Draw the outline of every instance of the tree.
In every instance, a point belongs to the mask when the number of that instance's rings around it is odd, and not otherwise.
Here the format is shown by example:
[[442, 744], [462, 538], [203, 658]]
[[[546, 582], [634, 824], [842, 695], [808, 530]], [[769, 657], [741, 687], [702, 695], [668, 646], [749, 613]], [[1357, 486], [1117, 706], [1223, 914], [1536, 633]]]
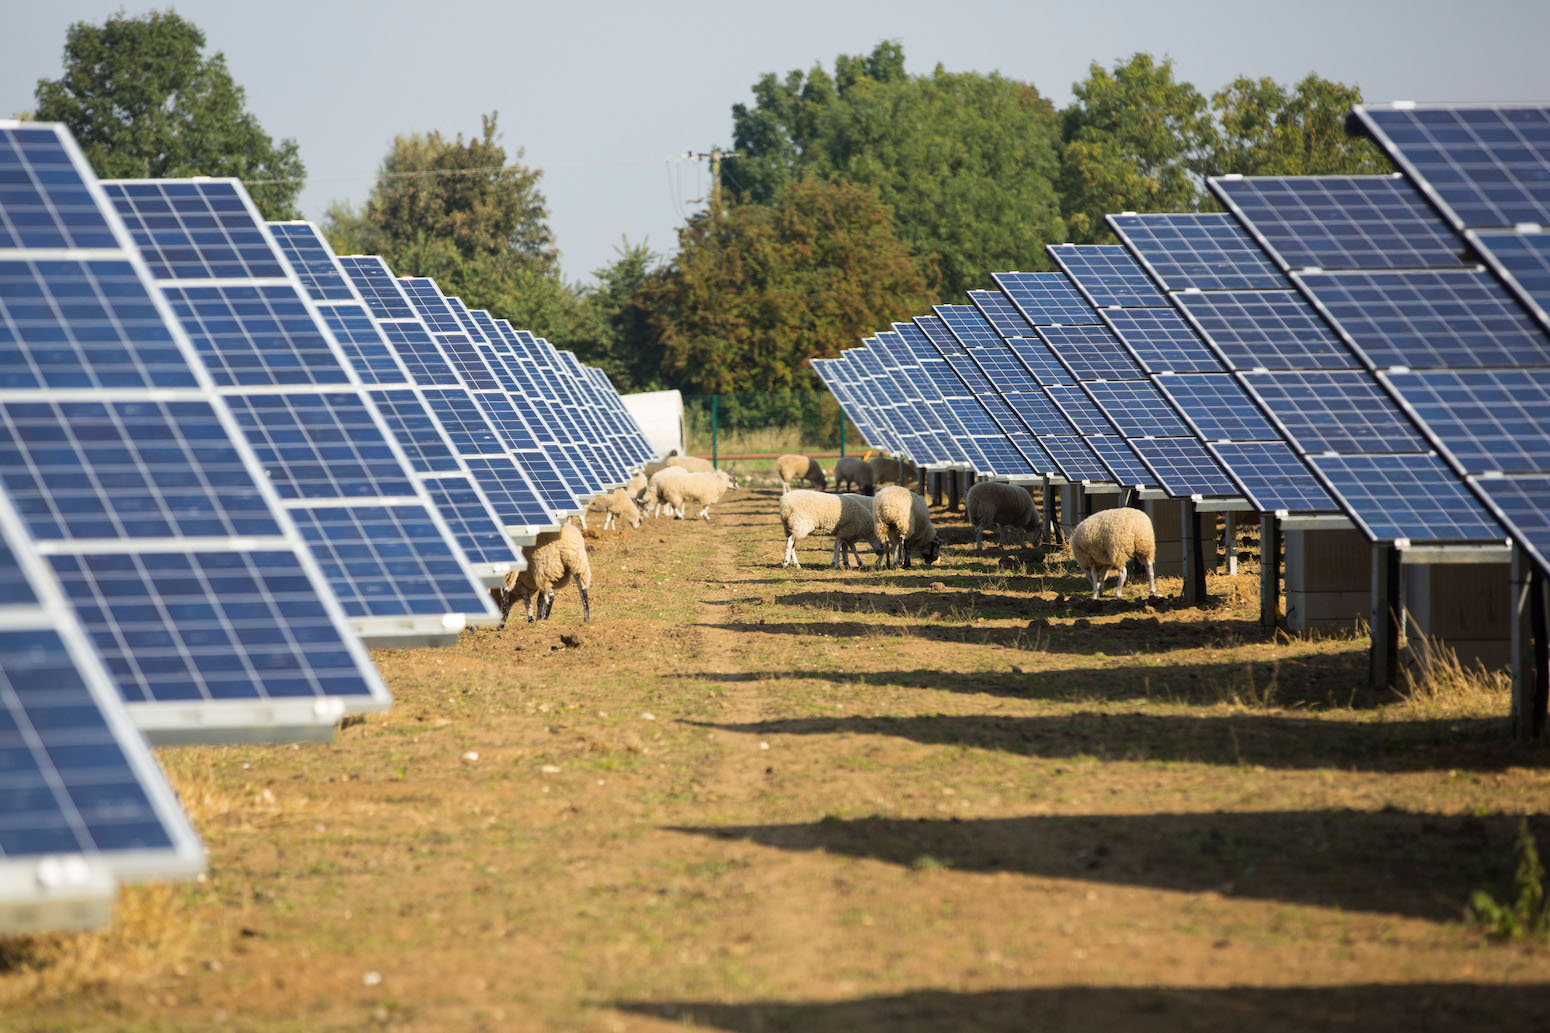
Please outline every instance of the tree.
[[306, 172], [294, 140], [272, 141], [246, 107], [245, 91], [234, 83], [221, 52], [203, 58], [204, 35], [195, 25], [172, 12], [154, 12], [140, 17], [112, 16], [101, 26], [78, 21], [68, 29], [64, 53], [64, 73], [58, 80], [39, 79], [36, 90], [37, 120], [63, 122], [76, 138], [96, 173], [103, 178], [230, 176], [246, 180], [249, 192], [267, 220], [297, 218], [295, 203]]
[[1064, 113], [1065, 150], [1061, 161], [1061, 190], [1067, 226], [1074, 241], [1088, 242], [1107, 238], [1104, 214], [1126, 210], [1176, 212], [1197, 211], [1205, 197], [1198, 171], [1216, 135], [1205, 98], [1189, 83], [1175, 80], [1171, 60], [1157, 62], [1150, 54], [1139, 53], [1107, 70], [1093, 62], [1088, 79], [1073, 85], [1074, 102]]
[[1369, 140], [1344, 133], [1345, 116], [1362, 98], [1359, 88], [1309, 75], [1289, 91], [1270, 79], [1241, 76], [1213, 95], [1211, 105], [1219, 124], [1217, 137], [1206, 157], [1203, 170], [1208, 174], [1279, 175], [1375, 174], [1391, 171], [1389, 163]]
[[887, 210], [875, 190], [811, 177], [790, 183], [773, 205], [741, 204], [697, 218], [680, 231], [680, 252], [660, 280], [647, 286], [643, 297], [664, 350], [662, 369], [669, 381], [688, 391], [706, 393], [787, 391], [813, 395], [818, 383], [805, 361], [812, 356], [833, 356], [865, 335], [923, 311], [931, 303], [926, 270], [894, 232]]
[[908, 76], [901, 46], [884, 41], [867, 56], [838, 56], [832, 77], [820, 67], [779, 78], [766, 74], [753, 87], [755, 105], [733, 107], [735, 156], [724, 165], [723, 187], [746, 202], [775, 203], [785, 189], [805, 175], [872, 187], [892, 213], [899, 236], [936, 269], [941, 297], [986, 284], [990, 271], [1044, 266], [1044, 243], [1066, 239], [1054, 182], [1058, 172], [1059, 124], [1052, 104], [1028, 84], [996, 75], [948, 73], [939, 65], [930, 76]]
[[596, 284], [583, 293], [595, 332], [594, 340], [573, 342], [577, 353], [584, 361], [601, 367], [621, 391], [654, 389], [661, 386], [662, 344], [655, 332], [643, 299], [647, 289], [661, 278], [660, 259], [644, 244], [632, 245], [626, 238], [616, 250], [617, 259], [612, 264], [594, 272]]

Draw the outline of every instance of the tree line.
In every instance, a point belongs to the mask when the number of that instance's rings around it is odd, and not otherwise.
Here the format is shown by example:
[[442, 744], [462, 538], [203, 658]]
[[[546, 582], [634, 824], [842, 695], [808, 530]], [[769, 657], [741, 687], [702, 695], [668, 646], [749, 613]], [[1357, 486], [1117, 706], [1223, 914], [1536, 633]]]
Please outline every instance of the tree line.
[[[731, 156], [722, 164], [719, 201], [686, 221], [669, 256], [623, 240], [614, 261], [584, 285], [563, 280], [539, 170], [503, 145], [494, 111], [474, 134], [412, 133], [395, 138], [363, 205], [331, 205], [321, 224], [339, 253], [380, 253], [398, 273], [433, 276], [445, 291], [530, 329], [607, 371], [622, 391], [677, 387], [691, 393], [764, 394], [767, 404], [742, 407], [748, 419], [813, 415], [822, 391], [806, 360], [834, 355], [866, 334], [987, 285], [995, 270], [1048, 268], [1044, 244], [1108, 240], [1103, 214], [1120, 211], [1193, 211], [1213, 208], [1203, 180], [1215, 174], [1352, 174], [1390, 171], [1376, 148], [1343, 132], [1344, 114], [1361, 96], [1357, 87], [1310, 75], [1293, 86], [1243, 75], [1208, 95], [1177, 76], [1171, 62], [1141, 52], [1106, 67], [1094, 61], [1062, 109], [1030, 83], [992, 73], [934, 71], [911, 76], [900, 44], [885, 40], [866, 55], [839, 55], [832, 65], [758, 77], [749, 102], [731, 105]], [[221, 175], [243, 177], [266, 218], [293, 218], [305, 171], [294, 140], [273, 141], [254, 120], [220, 53], [204, 56], [205, 36], [190, 22], [171, 12], [72, 25], [67, 35], [62, 77], [37, 83], [35, 118], [67, 123], [101, 176]]]

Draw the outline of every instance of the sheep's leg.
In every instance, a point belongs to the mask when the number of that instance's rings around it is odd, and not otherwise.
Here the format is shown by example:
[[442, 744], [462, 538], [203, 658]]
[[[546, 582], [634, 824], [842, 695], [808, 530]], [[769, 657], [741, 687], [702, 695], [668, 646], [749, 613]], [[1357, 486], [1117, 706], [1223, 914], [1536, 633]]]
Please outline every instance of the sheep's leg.
[[901, 565], [903, 569], [910, 569], [911, 563], [910, 549], [907, 541], [900, 543]]
[[794, 549], [794, 535], [788, 535], [782, 561], [782, 568], [788, 567], [791, 563]]
[[790, 489], [789, 484], [785, 479], [782, 479], [781, 484], [781, 494], [784, 495], [788, 493]]
[[977, 555], [983, 551], [983, 528], [976, 523], [975, 530], [975, 546], [974, 550]]
[[1118, 580], [1114, 596], [1117, 600], [1122, 597], [1122, 591], [1126, 580], [1128, 569], [1128, 564], [1121, 564], [1118, 569]]
[[848, 557], [846, 553], [843, 541], [836, 539], [832, 550], [831, 559], [831, 569], [840, 569], [843, 558], [845, 567], [848, 569]]
[[1107, 575], [1105, 570], [1095, 565], [1089, 571], [1090, 578], [1092, 582], [1093, 589], [1091, 598], [1095, 600], [1099, 599], [1101, 595], [1102, 584]]
[[1154, 567], [1153, 559], [1146, 562], [1146, 569], [1148, 578], [1149, 590], [1149, 597], [1154, 597], [1156, 594]]
[[552, 614], [552, 607], [554, 599], [554, 595], [553, 591], [545, 591], [540, 598], [540, 620], [549, 620]]
[[587, 530], [586, 511], [584, 508], [580, 515], [580, 529]]
[[527, 594], [523, 600], [526, 612], [528, 622], [531, 623], [535, 620], [535, 598], [533, 594]]
[[853, 556], [855, 561], [855, 565], [857, 569], [863, 569], [864, 565], [856, 542], [848, 542], [847, 547], [849, 551], [847, 557], [847, 569], [849, 569], [849, 556]]
[[705, 505], [697, 516], [709, 522], [710, 521], [709, 506]]
[[580, 597], [584, 622], [590, 622], [590, 615], [588, 591], [587, 587], [581, 583], [579, 577], [577, 580], [578, 590]]

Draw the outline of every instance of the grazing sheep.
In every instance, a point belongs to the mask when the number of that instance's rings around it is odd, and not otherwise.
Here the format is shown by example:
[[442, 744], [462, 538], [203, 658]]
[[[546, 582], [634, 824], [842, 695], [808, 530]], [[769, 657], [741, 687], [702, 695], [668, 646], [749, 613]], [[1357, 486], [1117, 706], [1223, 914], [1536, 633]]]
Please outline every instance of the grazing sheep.
[[903, 487], [913, 487], [919, 482], [919, 470], [915, 463], [898, 457], [888, 457], [878, 456], [867, 460], [873, 475], [873, 482], [877, 488], [893, 483]]
[[1071, 533], [1070, 542], [1074, 559], [1080, 568], [1090, 575], [1093, 585], [1093, 599], [1100, 598], [1102, 586], [1111, 569], [1119, 574], [1114, 598], [1120, 598], [1126, 578], [1126, 566], [1133, 559], [1141, 560], [1146, 566], [1150, 595], [1156, 595], [1154, 564], [1156, 549], [1154, 532], [1151, 520], [1143, 511], [1130, 508], [1116, 508], [1098, 512], [1081, 521]]
[[508, 572], [503, 588], [490, 590], [501, 610], [503, 626], [514, 603], [519, 599], [524, 603], [529, 623], [534, 620], [534, 599], [537, 599], [538, 620], [546, 620], [550, 616], [555, 592], [574, 578], [580, 596], [584, 621], [590, 621], [588, 590], [591, 583], [591, 572], [583, 536], [577, 526], [567, 523], [560, 530], [539, 534], [536, 544], [522, 547], [522, 552], [527, 564], [525, 570]]
[[983, 552], [982, 540], [984, 533], [1000, 529], [997, 538], [998, 544], [1004, 544], [1005, 531], [1009, 529], [1016, 532], [1021, 543], [1026, 543], [1026, 531], [1039, 525], [1039, 511], [1032, 494], [1024, 488], [1003, 482], [981, 481], [972, 486], [967, 495], [966, 512], [968, 520], [975, 529], [975, 552]]
[[624, 489], [628, 496], [639, 505], [643, 502], [648, 483], [648, 475], [643, 472], [638, 472], [631, 477]]
[[880, 556], [876, 565], [894, 566], [895, 558], [904, 569], [909, 569], [911, 550], [918, 550], [922, 561], [928, 565], [935, 561], [940, 552], [941, 540], [931, 523], [929, 509], [924, 498], [904, 487], [888, 486], [877, 490], [874, 504], [876, 537], [887, 544], [887, 550]]
[[882, 556], [882, 546], [875, 533], [873, 498], [857, 494], [832, 495], [823, 491], [796, 489], [783, 496], [780, 505], [780, 519], [787, 538], [782, 566], [794, 565], [800, 567], [796, 552], [797, 544], [811, 534], [828, 534], [836, 538], [831, 567], [849, 566], [850, 554], [854, 552], [858, 566], [862, 566], [859, 552], [855, 548], [855, 542], [865, 540], [870, 542], [876, 555]]
[[715, 469], [711, 460], [699, 457], [674, 455], [665, 459], [665, 465], [682, 468], [690, 472], [711, 472]]
[[641, 512], [625, 488], [620, 488], [595, 499], [588, 505], [588, 512], [606, 514], [604, 530], [608, 530], [617, 523], [629, 522], [632, 527], [639, 527], [641, 522]]
[[686, 505], [696, 505], [701, 507], [696, 515], [709, 521], [709, 507], [716, 503], [725, 492], [736, 486], [731, 477], [723, 471], [688, 473], [675, 477], [668, 477], [659, 482], [659, 495], [666, 508], [674, 512], [677, 519], [685, 519]]
[[790, 491], [790, 481], [805, 479], [818, 490], [822, 491], [827, 489], [827, 480], [824, 470], [816, 460], [802, 454], [784, 454], [777, 459], [776, 466], [777, 475], [781, 481], [783, 495]]
[[875, 485], [872, 468], [866, 461], [856, 457], [840, 457], [834, 465], [834, 478], [837, 490], [844, 486], [854, 491], [860, 491], [870, 494]]
[[644, 507], [653, 518], [661, 515], [665, 507], [662, 485], [665, 480], [689, 475], [688, 472], [678, 467], [665, 467], [651, 474], [642, 501]]

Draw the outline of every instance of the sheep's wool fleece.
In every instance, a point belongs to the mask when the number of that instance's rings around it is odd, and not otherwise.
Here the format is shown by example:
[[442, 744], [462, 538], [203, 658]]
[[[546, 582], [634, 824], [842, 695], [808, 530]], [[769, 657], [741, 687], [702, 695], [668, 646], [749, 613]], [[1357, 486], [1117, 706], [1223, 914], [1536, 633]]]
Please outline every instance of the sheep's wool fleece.
[[993, 525], [1032, 527], [1037, 521], [1037, 507], [1032, 495], [1024, 488], [1003, 482], [981, 481], [971, 487], [966, 500], [966, 514], [972, 526], [987, 528]]
[[878, 490], [874, 500], [875, 530], [879, 540], [891, 542], [904, 541], [913, 549], [924, 548], [935, 536], [926, 499], [904, 487], [890, 486]]
[[805, 479], [815, 484], [822, 484], [825, 480], [821, 466], [808, 456], [799, 454], [784, 454], [777, 459], [776, 468], [779, 479], [784, 482]]
[[520, 586], [540, 593], [551, 593], [566, 586], [573, 575], [585, 587], [591, 587], [591, 572], [583, 535], [577, 526], [567, 524], [558, 531], [545, 532], [539, 535], [536, 544], [521, 548], [528, 567], [525, 571], [508, 573], [505, 586], [508, 591]]
[[799, 488], [788, 493], [781, 499], [780, 514], [783, 529], [788, 537], [794, 536], [798, 540], [812, 534], [829, 534], [847, 538], [869, 538], [872, 533], [872, 511], [869, 504], [872, 500], [856, 495], [836, 495], [825, 492]]
[[1070, 541], [1074, 559], [1083, 570], [1091, 570], [1097, 568], [1116, 569], [1135, 559], [1147, 562], [1154, 560], [1156, 549], [1154, 531], [1150, 518], [1142, 511], [1126, 507], [1100, 511], [1081, 521], [1073, 531]]

